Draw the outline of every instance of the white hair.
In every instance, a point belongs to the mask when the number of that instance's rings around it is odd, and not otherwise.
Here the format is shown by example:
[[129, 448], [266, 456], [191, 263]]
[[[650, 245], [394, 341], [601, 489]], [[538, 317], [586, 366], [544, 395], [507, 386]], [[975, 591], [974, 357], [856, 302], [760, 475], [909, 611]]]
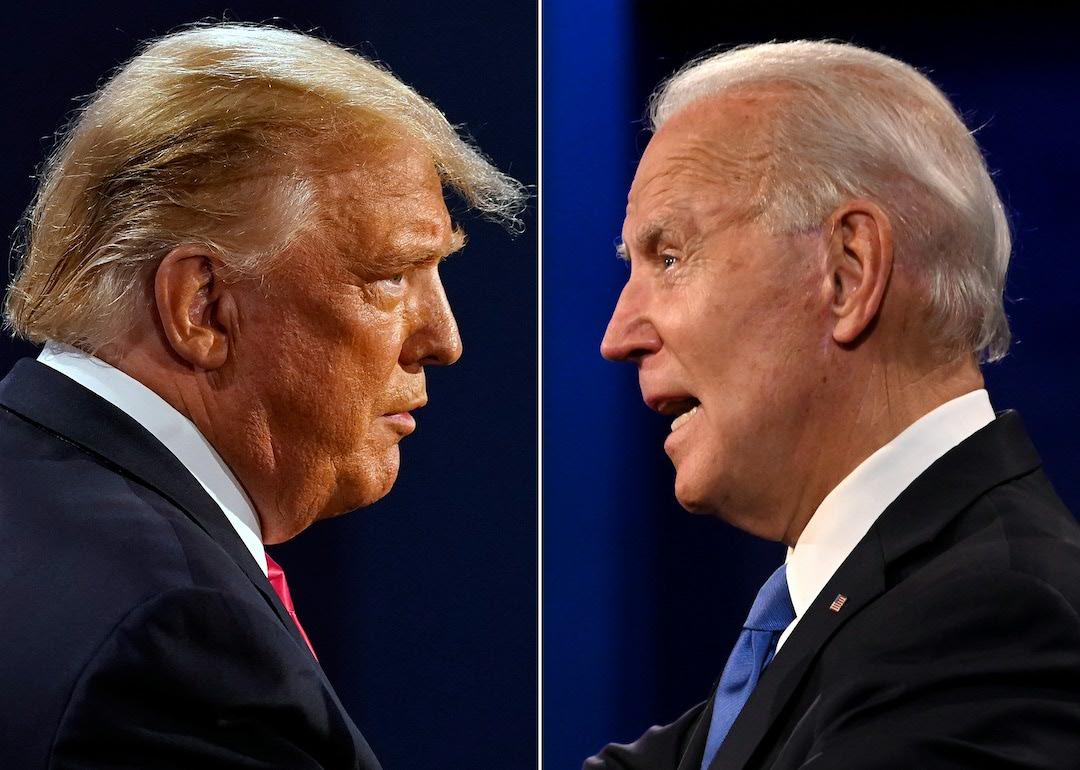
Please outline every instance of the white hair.
[[957, 352], [970, 351], [981, 361], [997, 361], [1008, 352], [1010, 333], [1003, 305], [1004, 280], [1012, 246], [1006, 212], [977, 144], [948, 98], [919, 71], [886, 55], [852, 45], [832, 42], [799, 41], [743, 46], [692, 62], [661, 86], [650, 102], [650, 118], [654, 131], [692, 102], [726, 93], [760, 90], [781, 94], [770, 114], [768, 158], [752, 170], [759, 183], [751, 212], [776, 233], [815, 230], [844, 199], [863, 196], [880, 204], [894, 221], [898, 269], [906, 269], [927, 291], [929, 320], [944, 344]]

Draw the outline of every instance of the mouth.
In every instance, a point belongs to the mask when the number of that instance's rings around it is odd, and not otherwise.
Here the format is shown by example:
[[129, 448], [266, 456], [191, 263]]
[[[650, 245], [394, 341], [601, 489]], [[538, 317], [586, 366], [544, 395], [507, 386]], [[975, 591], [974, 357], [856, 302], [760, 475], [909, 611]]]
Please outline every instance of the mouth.
[[674, 418], [669, 429], [674, 432], [682, 427], [696, 415], [700, 408], [700, 401], [692, 396], [685, 395], [648, 398], [646, 401], [650, 408], [665, 416]]
[[700, 408], [700, 403], [695, 403], [682, 413], [678, 414], [672, 422], [670, 428], [671, 432], [675, 432], [692, 419], [698, 412]]
[[381, 417], [389, 422], [397, 429], [401, 432], [406, 435], [414, 431], [416, 426], [416, 422], [411, 412], [426, 405], [427, 401], [426, 397], [422, 397], [404, 405], [399, 409], [385, 413]]

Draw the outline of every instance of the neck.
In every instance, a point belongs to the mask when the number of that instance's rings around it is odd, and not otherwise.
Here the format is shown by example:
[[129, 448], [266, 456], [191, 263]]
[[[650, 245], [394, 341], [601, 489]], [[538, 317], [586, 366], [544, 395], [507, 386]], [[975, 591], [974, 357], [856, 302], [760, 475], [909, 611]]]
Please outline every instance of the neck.
[[818, 438], [803, 456], [811, 459], [803, 478], [808, 480], [797, 493], [789, 523], [781, 538], [788, 546], [794, 546], [806, 525], [826, 495], [867, 458], [925, 415], [949, 401], [983, 387], [983, 378], [972, 356], [967, 355], [929, 366], [913, 366], [902, 363], [878, 361], [861, 376], [846, 378], [849, 385], [831, 402], [830, 417], [812, 433]]
[[[246, 492], [258, 517], [264, 543], [271, 544], [288, 540], [316, 517], [308, 511], [323, 511], [325, 501], [306, 498], [307, 487], [284, 476], [258, 397], [245, 389], [245, 378], [237, 376], [234, 370], [224, 368], [212, 371], [200, 370], [181, 359], [157, 340], [146, 336], [98, 352], [100, 358], [150, 388], [178, 412], [191, 421], [224, 461]], [[303, 469], [304, 477], [313, 477], [313, 469]]]
[[96, 354], [99, 358], [151, 389], [177, 411], [193, 423], [210, 443], [214, 444], [214, 425], [210, 418], [213, 410], [207, 402], [207, 396], [209, 389], [205, 387], [209, 374], [194, 371], [190, 366], [170, 355], [161, 346], [145, 344], [141, 341], [126, 344], [122, 347], [105, 347]]
[[192, 423], [226, 463], [253, 503], [265, 539], [272, 528], [264, 511], [265, 505], [250, 482], [250, 476], [236, 445], [237, 426], [230, 421], [233, 411], [225, 400], [222, 373], [198, 370], [173, 354], [149, 334], [143, 334], [137, 338], [125, 340], [124, 344], [104, 347], [95, 354], [102, 360], [146, 386]]

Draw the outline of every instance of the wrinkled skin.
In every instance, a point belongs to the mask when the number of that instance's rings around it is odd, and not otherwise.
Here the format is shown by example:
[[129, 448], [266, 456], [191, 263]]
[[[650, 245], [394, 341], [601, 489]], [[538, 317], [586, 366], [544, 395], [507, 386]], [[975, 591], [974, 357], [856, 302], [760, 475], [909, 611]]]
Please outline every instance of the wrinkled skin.
[[242, 420], [239, 474], [259, 480], [261, 493], [253, 496], [265, 523], [265, 510], [277, 520], [326, 518], [373, 502], [389, 491], [399, 471], [399, 441], [414, 429], [407, 413], [427, 403], [423, 365], [453, 363], [461, 354], [460, 336], [438, 276], [438, 262], [459, 244], [443, 200], [440, 180], [430, 160], [399, 147], [387, 162], [324, 176], [325, 245], [298, 244], [293, 258], [267, 282], [265, 299], [251, 291], [240, 309], [247, 316], [237, 348], [237, 382], [244, 384], [236, 405], [248, 408]]
[[[315, 521], [373, 503], [389, 491], [399, 471], [399, 442], [416, 427], [410, 412], [426, 404], [424, 365], [451, 364], [462, 354], [459, 333], [438, 274], [439, 261], [463, 244], [462, 235], [452, 227], [437, 171], [427, 155], [411, 144], [399, 143], [361, 154], [354, 162], [339, 162], [315, 176], [321, 210], [317, 225], [288, 248], [281, 264], [261, 279], [206, 278], [189, 310], [204, 338], [212, 338], [223, 363], [183, 339], [151, 344], [149, 337], [163, 338], [159, 322], [156, 333], [143, 332], [118, 364], [156, 391], [197, 425], [245, 488], [258, 513], [265, 543], [285, 541]], [[177, 290], [178, 300], [159, 300], [159, 313], [181, 317], [185, 293]], [[174, 268], [173, 284], [183, 287], [194, 267]]]
[[816, 230], [775, 235], [755, 216], [760, 174], [768, 165], [769, 110], [782, 93], [738, 92], [702, 100], [681, 110], [659, 129], [644, 153], [630, 191], [622, 237], [630, 271], [600, 348], [606, 358], [634, 363], [645, 403], [674, 421], [664, 447], [676, 469], [675, 495], [687, 510], [716, 514], [747, 532], [793, 545], [824, 496], [865, 458], [935, 406], [983, 385], [973, 355], [966, 353], [944, 360], [921, 320], [925, 302], [914, 280], [893, 268], [891, 226], [887, 212], [873, 201], [854, 199], [842, 203]]
[[745, 220], [744, 186], [725, 182], [727, 163], [716, 147], [752, 155], [761, 115], [753, 100], [707, 114], [691, 107], [664, 125], [646, 148], [629, 194], [622, 239], [632, 268], [601, 345], [604, 357], [636, 363], [643, 397], [651, 407], [672, 418], [696, 400], [699, 410], [665, 440], [665, 448], [677, 470], [675, 496], [688, 510], [720, 513], [741, 522], [771, 500], [778, 462], [804, 449], [803, 425], [823, 376], [826, 356], [821, 347], [829, 332], [821, 311], [826, 299], [810, 272], [813, 237], [772, 236], [758, 223]]

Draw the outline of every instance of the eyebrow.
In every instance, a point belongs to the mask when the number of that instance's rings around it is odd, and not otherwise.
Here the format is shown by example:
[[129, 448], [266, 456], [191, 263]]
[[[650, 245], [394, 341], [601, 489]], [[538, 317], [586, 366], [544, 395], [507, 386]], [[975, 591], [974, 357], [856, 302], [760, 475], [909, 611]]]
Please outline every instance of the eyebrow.
[[463, 249], [467, 241], [467, 236], [462, 228], [455, 226], [451, 232], [449, 245], [445, 249], [440, 246], [433, 246], [425, 245], [415, 249], [405, 248], [390, 258], [401, 267], [405, 268], [432, 263], [439, 263], [451, 255]]
[[446, 248], [432, 240], [420, 245], [405, 243], [400, 243], [379, 255], [369, 255], [354, 262], [354, 270], [369, 278], [385, 274], [401, 272], [420, 266], [439, 263], [465, 246], [467, 240], [464, 231], [456, 225], [451, 232], [450, 241]]
[[661, 237], [668, 228], [667, 223], [659, 222], [652, 222], [640, 227], [634, 238], [640, 249], [647, 250], [654, 248]]
[[451, 235], [451, 241], [449, 249], [440, 259], [445, 258], [463, 249], [467, 243], [467, 235], [463, 229], [455, 225], [452, 230]]
[[[638, 249], [645, 251], [655, 249], [662, 236], [669, 228], [667, 222], [652, 222], [644, 225], [636, 232], [632, 239]], [[629, 250], [625, 242], [620, 237], [616, 242], [615, 249], [617, 257], [625, 261], [629, 261]]]

